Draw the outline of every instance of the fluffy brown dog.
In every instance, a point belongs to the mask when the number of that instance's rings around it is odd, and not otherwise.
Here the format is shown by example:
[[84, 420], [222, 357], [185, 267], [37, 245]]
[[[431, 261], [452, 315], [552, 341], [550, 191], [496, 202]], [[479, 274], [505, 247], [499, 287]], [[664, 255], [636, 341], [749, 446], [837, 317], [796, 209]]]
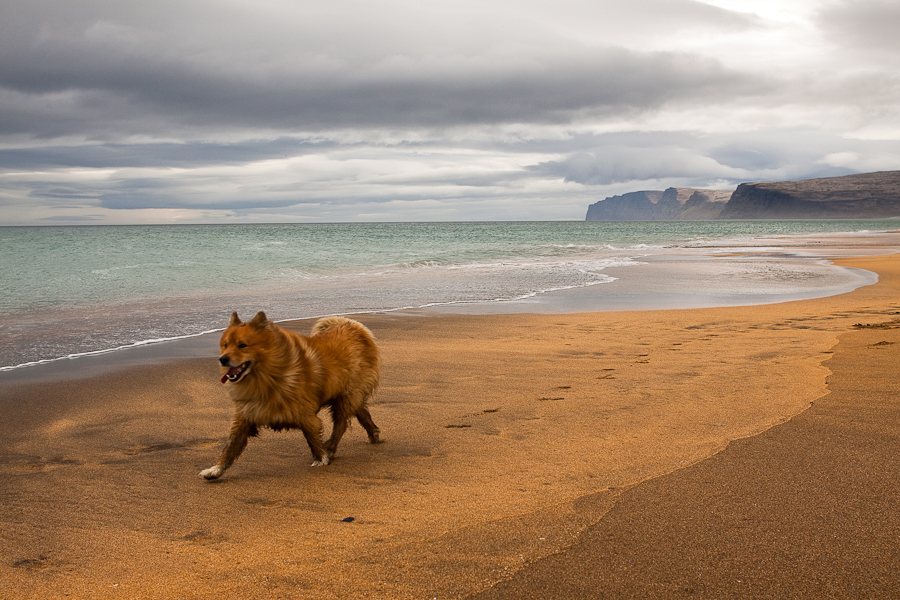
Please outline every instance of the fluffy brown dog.
[[[205, 479], [216, 479], [226, 471], [243, 451], [250, 437], [258, 435], [258, 427], [269, 427], [275, 430], [299, 428], [304, 434], [314, 458], [313, 466], [323, 466], [329, 463], [352, 417], [356, 417], [366, 430], [371, 444], [380, 442], [379, 431], [365, 405], [378, 386], [380, 355], [372, 333], [360, 323], [343, 317], [328, 317], [318, 320], [308, 337], [286, 330], [269, 321], [262, 311], [246, 324], [234, 313], [220, 340], [220, 361], [222, 378], [236, 409], [228, 443], [217, 464], [199, 473]], [[332, 410], [333, 434], [323, 445], [321, 437], [322, 424], [316, 413], [326, 405]]]

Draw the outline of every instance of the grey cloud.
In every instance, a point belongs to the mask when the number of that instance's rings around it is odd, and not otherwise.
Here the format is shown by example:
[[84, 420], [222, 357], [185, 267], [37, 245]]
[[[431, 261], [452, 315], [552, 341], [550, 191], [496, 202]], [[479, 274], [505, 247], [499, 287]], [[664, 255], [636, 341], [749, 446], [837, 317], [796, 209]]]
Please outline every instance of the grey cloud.
[[573, 152], [563, 160], [543, 162], [528, 168], [535, 176], [556, 178], [591, 186], [604, 186], [635, 181], [664, 180], [686, 182], [690, 185], [704, 186], [709, 181], [718, 180], [724, 184], [735, 185], [741, 182], [756, 180], [835, 176], [852, 173], [849, 168], [828, 164], [822, 160], [829, 153], [845, 151], [896, 153], [900, 146], [895, 142], [879, 142], [848, 140], [838, 135], [807, 129], [767, 130], [737, 134], [722, 134], [714, 136], [694, 136], [687, 134], [614, 134], [602, 136], [585, 136], [578, 151]]
[[[262, 195], [253, 193], [237, 194], [227, 186], [216, 193], [184, 193], [191, 191], [192, 183], [173, 179], [164, 180], [135, 177], [127, 177], [101, 184], [85, 184], [81, 190], [85, 197], [94, 195], [93, 205], [103, 208], [117, 210], [166, 209], [244, 210], [248, 209], [261, 210], [283, 208], [297, 204], [302, 201], [295, 195], [288, 196], [275, 194]], [[303, 201], [316, 201], [308, 198]]]
[[[351, 37], [362, 25], [359, 17], [343, 28], [332, 11], [320, 26], [335, 33], [335, 40], [325, 42], [320, 34], [305, 36], [319, 24], [300, 21], [286, 25], [247, 13], [228, 13], [210, 18], [210, 34], [198, 26], [199, 14], [185, 14], [184, 4], [165, 3], [156, 7], [188, 19], [191, 37], [181, 34], [185, 25], [166, 24], [155, 11], [106, 3], [67, 19], [52, 16], [66, 7], [46, 2], [43, 14], [15, 1], [0, 11], [0, 20], [7, 17], [0, 38], [0, 86], [5, 100], [0, 106], [0, 134], [29, 134], [38, 138], [79, 136], [110, 141], [136, 135], [203, 137], [203, 131], [279, 130], [302, 131], [356, 127], [411, 127], [514, 122], [565, 123], [584, 116], [626, 114], [659, 107], [670, 101], [747, 92], [760, 84], [711, 60], [672, 52], [643, 53], [621, 48], [589, 47], [552, 38], [545, 46], [519, 32], [493, 41], [486, 31], [476, 35], [476, 41], [441, 30], [439, 16], [429, 15], [424, 29], [434, 29], [438, 41], [416, 39], [423, 45], [404, 48], [377, 26], [397, 31], [400, 43], [411, 35], [383, 18], [360, 32], [362, 40]], [[678, 0], [675, 15], [704, 17], [712, 22], [737, 19], [732, 13], [687, 0]], [[636, 14], [613, 5], [575, 3], [570, 9], [575, 18], [599, 5], [594, 16], [601, 21]], [[256, 30], [268, 26], [274, 33], [269, 37], [242, 30], [241, 16]], [[673, 2], [640, 1], [641, 7], [663, 10]], [[458, 45], [440, 48], [440, 41]]]
[[618, 133], [598, 136], [582, 136], [581, 149], [572, 153], [563, 160], [542, 162], [529, 168], [538, 176], [560, 178], [567, 182], [593, 186], [603, 186], [627, 182], [669, 178], [682, 180], [697, 179], [738, 179], [746, 175], [746, 171], [719, 162], [710, 156], [705, 140], [685, 133]]
[[774, 172], [802, 164], [805, 170], [810, 170], [828, 149], [846, 148], [854, 143], [838, 135], [822, 131], [799, 129], [769, 130], [720, 135], [703, 148], [704, 152], [719, 163], [750, 173], [759, 173]]
[[5, 169], [97, 168], [150, 167], [171, 167], [188, 168], [209, 165], [229, 165], [288, 156], [296, 157], [337, 147], [335, 141], [313, 140], [282, 137], [270, 140], [244, 140], [232, 143], [195, 142], [175, 143], [94, 144], [71, 146], [45, 146], [17, 149], [0, 149], [0, 165]]
[[731, 30], [741, 30], [763, 28], [763, 22], [757, 15], [728, 10], [702, 2], [691, 0], [631, 0], [627, 2], [597, 2], [589, 3], [577, 2], [578, 10], [574, 11], [573, 18], [592, 21], [605, 20], [614, 23], [616, 28], [631, 28], [645, 35], [668, 31], [697, 30], [715, 28]]
[[96, 191], [85, 189], [81, 189], [74, 186], [42, 186], [34, 188], [30, 192], [30, 196], [48, 199], [67, 199], [90, 200], [95, 199], [98, 195]]
[[[234, 130], [249, 128], [304, 130], [355, 127], [403, 127], [515, 122], [565, 123], [585, 114], [613, 115], [656, 108], [674, 100], [751, 91], [757, 84], [752, 79], [730, 71], [711, 60], [670, 53], [641, 54], [617, 48], [592, 51], [591, 56], [551, 57], [545, 64], [495, 65], [447, 73], [425, 62], [406, 73], [389, 73], [380, 79], [364, 78], [354, 72], [342, 78], [321, 76], [259, 82], [235, 81], [227, 77], [193, 71], [191, 66], [182, 64], [166, 69], [136, 65], [98, 77], [92, 72], [81, 72], [81, 62], [62, 73], [33, 73], [27, 77], [36, 81], [52, 81], [56, 89], [37, 89], [28, 81], [0, 72], [0, 84], [38, 97], [37, 109], [32, 103], [24, 112], [0, 107], [0, 122], [6, 133], [30, 131], [40, 136], [89, 134], [104, 130], [147, 135], [162, 126], [174, 135], [180, 126]], [[97, 96], [102, 96], [102, 103], [90, 101]]]
[[650, 151], [638, 148], [607, 147], [591, 152], [576, 153], [563, 161], [550, 161], [537, 165], [534, 170], [542, 175], [561, 177], [564, 181], [590, 185], [606, 185], [634, 181], [643, 181], [655, 179], [688, 179], [700, 177], [707, 179], [739, 179], [743, 173], [718, 164], [704, 156], [681, 148], [658, 147]]
[[181, 199], [176, 195], [160, 193], [153, 193], [152, 189], [136, 188], [100, 194], [96, 205], [103, 208], [117, 210], [164, 209], [183, 209], [187, 208], [213, 210], [261, 210], [283, 208], [307, 202], [316, 202], [316, 199], [296, 199], [260, 198], [244, 197], [239, 200], [235, 199], [211, 199], [200, 202], [192, 202]]
[[894, 0], [849, 0], [828, 5], [819, 13], [819, 23], [823, 26], [826, 33], [835, 41], [849, 49], [860, 49], [890, 55], [895, 61], [900, 50], [900, 5]]

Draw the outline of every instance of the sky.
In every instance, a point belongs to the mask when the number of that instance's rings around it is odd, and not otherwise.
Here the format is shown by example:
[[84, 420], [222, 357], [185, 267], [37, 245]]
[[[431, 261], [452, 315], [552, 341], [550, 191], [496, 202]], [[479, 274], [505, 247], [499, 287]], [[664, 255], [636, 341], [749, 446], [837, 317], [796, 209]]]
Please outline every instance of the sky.
[[900, 168], [900, 0], [140, 0], [4, 0], [0, 5], [0, 225], [394, 221], [583, 220], [589, 204], [624, 192], [679, 187], [733, 189], [741, 182], [802, 179]]

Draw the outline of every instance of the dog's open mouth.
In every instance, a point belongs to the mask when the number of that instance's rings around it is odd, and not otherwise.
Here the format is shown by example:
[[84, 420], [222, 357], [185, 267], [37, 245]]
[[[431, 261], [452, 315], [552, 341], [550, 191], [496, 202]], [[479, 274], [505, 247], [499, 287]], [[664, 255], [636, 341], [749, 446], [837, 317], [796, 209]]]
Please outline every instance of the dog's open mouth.
[[245, 375], [250, 366], [250, 362], [248, 361], [238, 366], [229, 368], [229, 370], [222, 376], [221, 381], [224, 385], [227, 381], [237, 382]]

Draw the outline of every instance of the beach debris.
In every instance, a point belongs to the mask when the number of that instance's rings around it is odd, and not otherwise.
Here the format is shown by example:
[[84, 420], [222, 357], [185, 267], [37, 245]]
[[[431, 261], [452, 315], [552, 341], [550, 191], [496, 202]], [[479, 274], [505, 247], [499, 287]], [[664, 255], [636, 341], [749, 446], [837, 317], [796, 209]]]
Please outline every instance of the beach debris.
[[878, 323], [867, 323], [869, 324], [857, 323], [852, 326], [857, 329], [891, 329], [900, 328], [900, 319], [890, 321]]
[[346, 517], [342, 519], [342, 522], [347, 522], [347, 523], [356, 521], [355, 520], [355, 517], [351, 517]]

